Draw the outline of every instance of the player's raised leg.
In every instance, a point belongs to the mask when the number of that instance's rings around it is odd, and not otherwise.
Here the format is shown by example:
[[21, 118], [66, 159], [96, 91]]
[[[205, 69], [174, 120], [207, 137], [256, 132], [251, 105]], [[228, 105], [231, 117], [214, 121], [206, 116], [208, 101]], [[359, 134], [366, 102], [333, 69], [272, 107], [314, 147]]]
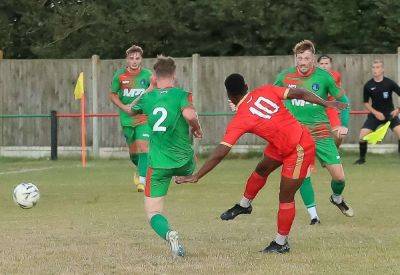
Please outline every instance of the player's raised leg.
[[251, 201], [257, 196], [258, 192], [262, 189], [265, 184], [270, 173], [271, 173], [280, 166], [282, 165], [282, 162], [274, 159], [265, 155], [264, 154], [264, 158], [258, 164], [254, 172], [250, 176], [247, 181], [245, 188], [244, 194], [242, 198], [239, 203], [234, 205], [234, 206], [223, 213], [220, 216], [222, 220], [232, 220], [237, 216], [241, 214], [250, 214], [252, 211]]

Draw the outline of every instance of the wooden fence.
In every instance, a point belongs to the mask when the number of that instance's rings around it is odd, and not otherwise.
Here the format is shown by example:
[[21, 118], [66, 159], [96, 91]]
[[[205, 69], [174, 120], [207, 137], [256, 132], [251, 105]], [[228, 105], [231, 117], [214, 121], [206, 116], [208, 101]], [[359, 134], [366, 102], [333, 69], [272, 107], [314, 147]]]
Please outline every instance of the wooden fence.
[[[73, 90], [79, 72], [83, 71], [85, 76], [85, 87], [87, 98], [87, 110], [94, 113], [115, 112], [115, 108], [108, 100], [109, 88], [113, 73], [117, 68], [124, 66], [124, 60], [102, 60], [96, 55], [91, 59], [65, 60], [0, 60], [0, 114], [48, 114], [52, 110], [62, 113], [79, 113], [79, 103], [73, 99]], [[199, 112], [228, 112], [227, 100], [223, 84], [224, 79], [229, 73], [238, 72], [244, 74], [251, 89], [268, 82], [273, 82], [277, 74], [283, 69], [293, 65], [293, 56], [224, 57], [202, 57], [196, 54], [187, 58], [177, 58], [177, 76], [179, 84], [184, 88], [192, 91], [194, 95], [194, 102]], [[363, 110], [362, 89], [365, 82], [371, 78], [371, 63], [376, 58], [384, 59], [386, 76], [398, 82], [400, 81], [400, 51], [396, 54], [333, 55], [334, 68], [342, 73], [343, 88], [347, 91], [353, 110]], [[50, 123], [48, 118], [0, 118], [0, 146], [50, 146]], [[99, 147], [120, 147], [125, 145], [117, 118], [97, 118], [88, 120], [88, 145], [93, 147], [95, 156]], [[209, 116], [200, 118], [206, 135], [199, 145], [213, 145], [218, 143], [230, 118], [226, 116]], [[80, 146], [80, 119], [60, 118], [59, 125], [59, 146]], [[345, 143], [357, 143], [359, 130], [366, 115], [351, 115], [350, 132]], [[264, 142], [250, 135], [240, 139], [240, 144], [260, 144]], [[385, 139], [385, 143], [394, 143], [396, 139], [391, 132]], [[144, 59], [144, 66], [151, 68], [155, 59]], [[394, 99], [397, 107], [398, 97]]]

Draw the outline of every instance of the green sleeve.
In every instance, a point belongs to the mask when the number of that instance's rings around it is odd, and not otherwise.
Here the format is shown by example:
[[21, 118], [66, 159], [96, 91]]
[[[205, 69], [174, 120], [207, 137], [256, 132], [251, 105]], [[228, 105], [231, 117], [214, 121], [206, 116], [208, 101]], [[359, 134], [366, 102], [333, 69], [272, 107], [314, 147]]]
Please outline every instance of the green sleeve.
[[275, 87], [276, 86], [284, 87], [285, 86], [283, 82], [284, 77], [285, 73], [282, 71], [277, 77], [274, 83]]
[[335, 81], [332, 76], [328, 73], [327, 72], [326, 76], [328, 84], [328, 86], [329, 94], [336, 98], [338, 100], [342, 93], [340, 88], [336, 85]]
[[118, 69], [114, 74], [111, 85], [111, 92], [114, 93], [118, 93], [119, 89], [120, 91], [120, 86], [119, 77], [120, 73]]
[[180, 107], [182, 111], [184, 108], [192, 106], [192, 102], [191, 97], [192, 99], [192, 94], [188, 92], [184, 91], [181, 97], [180, 103]]
[[341, 111], [340, 116], [340, 118], [342, 126], [347, 127], [348, 127], [349, 120], [350, 116], [350, 102], [347, 96], [343, 94], [340, 98], [337, 98], [338, 101], [349, 104], [349, 106]]

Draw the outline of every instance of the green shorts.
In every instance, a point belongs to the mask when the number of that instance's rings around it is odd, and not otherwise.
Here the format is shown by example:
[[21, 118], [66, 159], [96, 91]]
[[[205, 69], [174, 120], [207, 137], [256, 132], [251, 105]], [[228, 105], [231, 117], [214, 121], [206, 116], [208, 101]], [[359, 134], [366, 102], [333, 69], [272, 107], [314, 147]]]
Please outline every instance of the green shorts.
[[341, 164], [341, 158], [338, 151], [333, 138], [325, 138], [315, 141], [316, 145], [316, 156], [322, 166], [336, 164]]
[[195, 171], [196, 165], [194, 158], [191, 158], [188, 163], [181, 167], [177, 168], [168, 169], [156, 168], [148, 168], [146, 181], [145, 192], [145, 196], [150, 197], [161, 197], [167, 194], [170, 183], [173, 176], [185, 176], [190, 175]]
[[140, 125], [133, 127], [127, 126], [123, 126], [122, 129], [128, 146], [131, 145], [134, 141], [139, 140], [143, 140], [148, 141], [149, 139], [150, 129], [147, 123], [142, 125]]

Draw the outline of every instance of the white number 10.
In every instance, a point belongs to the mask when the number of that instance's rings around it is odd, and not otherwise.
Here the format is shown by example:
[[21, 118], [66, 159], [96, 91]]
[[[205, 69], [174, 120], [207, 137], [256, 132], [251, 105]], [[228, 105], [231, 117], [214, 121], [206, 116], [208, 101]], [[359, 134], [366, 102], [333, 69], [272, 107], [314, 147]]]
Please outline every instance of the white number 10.
[[253, 114], [266, 119], [270, 119], [272, 114], [276, 113], [279, 109], [278, 105], [272, 101], [268, 99], [263, 97], [259, 97], [254, 104], [256, 108], [252, 107], [249, 108], [250, 112]]

